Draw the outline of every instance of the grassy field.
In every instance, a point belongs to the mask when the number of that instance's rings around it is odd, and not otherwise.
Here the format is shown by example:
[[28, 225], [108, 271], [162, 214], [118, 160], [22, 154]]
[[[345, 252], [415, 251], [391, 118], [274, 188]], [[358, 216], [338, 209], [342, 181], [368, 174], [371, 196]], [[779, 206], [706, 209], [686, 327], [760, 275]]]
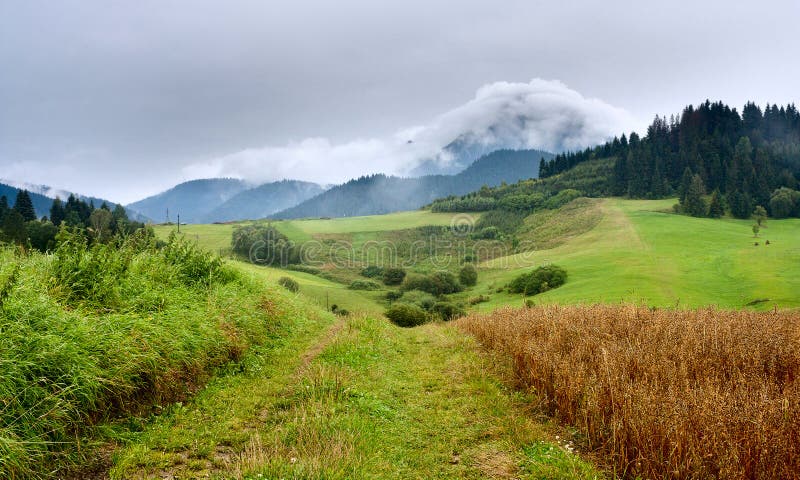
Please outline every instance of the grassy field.
[[604, 199], [600, 205], [603, 215], [596, 227], [552, 249], [528, 252], [484, 262], [481, 266], [480, 284], [474, 290], [491, 295], [491, 301], [479, 305], [480, 310], [489, 310], [504, 305], [522, 305], [521, 296], [493, 292], [526, 269], [553, 262], [567, 269], [569, 275], [568, 284], [532, 298], [538, 303], [642, 302], [648, 305], [690, 307], [712, 305], [729, 308], [740, 308], [755, 302], [755, 308], [800, 307], [800, 219], [770, 220], [757, 239], [751, 230], [752, 221], [727, 219], [718, 220], [688, 217], [665, 213], [675, 201], [643, 201]]
[[[449, 226], [452, 218], [452, 214], [443, 214], [420, 210], [380, 215], [348, 218], [274, 221], [273, 225], [290, 239], [296, 242], [301, 242], [309, 240], [320, 234], [337, 234], [363, 232], [377, 232], [406, 229], [429, 225], [440, 225]], [[199, 246], [215, 252], [230, 248], [233, 229], [241, 223], [227, 223], [225, 224], [199, 224], [181, 225], [181, 230], [188, 238], [196, 240]], [[177, 230], [177, 225], [157, 225], [153, 227], [160, 238], [167, 238], [170, 233]]]
[[150, 422], [115, 454], [111, 479], [174, 478], [258, 479], [263, 478], [367, 479], [379, 478], [394, 479], [409, 478], [442, 479], [458, 478], [595, 479], [603, 475], [572, 452], [570, 443], [559, 444], [558, 438], [565, 435], [552, 425], [539, 423], [530, 413], [530, 398], [507, 389], [497, 376], [504, 374], [501, 364], [482, 354], [474, 341], [449, 325], [431, 324], [414, 330], [401, 329], [373, 316], [355, 316], [337, 320], [324, 314], [313, 321], [303, 321], [275, 347], [251, 358], [244, 373], [216, 380], [192, 402], [173, 407], [168, 414]]
[[[549, 304], [641, 302], [649, 305], [688, 307], [711, 305], [730, 308], [800, 307], [800, 219], [769, 220], [758, 238], [753, 237], [750, 220], [692, 218], [669, 213], [675, 200], [644, 200], [599, 199], [575, 201], [558, 211], [543, 211], [527, 217], [518, 234], [519, 239], [532, 245], [536, 249], [481, 262], [478, 286], [455, 297], [461, 301], [480, 294], [489, 296], [489, 300], [474, 307], [484, 312], [505, 305], [523, 305], [522, 296], [496, 291], [520, 273], [542, 264], [555, 263], [567, 269], [569, 277], [566, 285], [532, 298], [537, 303]], [[372, 311], [381, 310], [380, 293], [351, 292], [343, 287], [358, 276], [359, 265], [366, 262], [357, 253], [368, 241], [393, 242], [404, 247], [423, 237], [413, 228], [431, 224], [449, 226], [453, 215], [415, 211], [389, 215], [326, 220], [302, 220], [275, 223], [281, 230], [296, 239], [309, 238], [335, 240], [351, 246], [360, 262], [351, 268], [334, 268], [326, 273], [333, 281], [307, 274], [287, 273], [305, 286], [308, 294], [322, 304], [334, 293], [344, 307]], [[231, 225], [191, 225], [182, 227], [189, 237], [198, 239], [201, 245], [213, 249], [224, 245], [233, 229]], [[434, 257], [422, 256], [410, 269], [424, 272], [437, 269]], [[157, 227], [157, 233], [164, 238], [169, 233], [169, 227]], [[265, 269], [261, 273], [278, 276], [277, 270]], [[453, 247], [446, 255], [458, 255]]]

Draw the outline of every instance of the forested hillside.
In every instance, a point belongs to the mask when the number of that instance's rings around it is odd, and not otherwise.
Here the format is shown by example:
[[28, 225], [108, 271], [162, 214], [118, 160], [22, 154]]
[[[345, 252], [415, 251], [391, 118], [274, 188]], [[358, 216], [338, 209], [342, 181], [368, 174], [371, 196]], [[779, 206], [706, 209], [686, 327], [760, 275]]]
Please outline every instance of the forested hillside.
[[[739, 218], [748, 218], [756, 206], [762, 206], [773, 216], [800, 216], [800, 193], [796, 192], [800, 175], [800, 114], [793, 104], [786, 106], [769, 105], [763, 110], [753, 103], [746, 104], [741, 114], [725, 104], [706, 102], [696, 107], [688, 105], [679, 117], [666, 118], [657, 116], [642, 138], [635, 133], [622, 136], [595, 148], [558, 155], [550, 161], [543, 161], [540, 166], [540, 177], [545, 178], [564, 172], [581, 163], [594, 159], [614, 157], [615, 161], [610, 181], [611, 193], [636, 198], [661, 198], [677, 194], [683, 199], [691, 186], [697, 195], [715, 193], [722, 208]], [[701, 214], [702, 207], [692, 214]], [[586, 191], [591, 195], [600, 192]]]
[[498, 150], [479, 159], [464, 171], [456, 175], [431, 175], [415, 178], [404, 178], [382, 175], [364, 176], [333, 188], [301, 204], [278, 213], [273, 218], [336, 217], [381, 214], [418, 208], [438, 198], [451, 195], [461, 195], [478, 189], [484, 186], [496, 186], [504, 182], [511, 183], [524, 179], [537, 177], [538, 173], [538, 165], [541, 160], [552, 158], [552, 154], [535, 150]]
[[267, 183], [254, 188], [242, 191], [215, 208], [204, 216], [204, 222], [215, 222], [254, 219], [264, 218], [274, 213], [296, 205], [323, 192], [324, 188], [314, 183], [292, 180], [283, 180], [283, 181]]

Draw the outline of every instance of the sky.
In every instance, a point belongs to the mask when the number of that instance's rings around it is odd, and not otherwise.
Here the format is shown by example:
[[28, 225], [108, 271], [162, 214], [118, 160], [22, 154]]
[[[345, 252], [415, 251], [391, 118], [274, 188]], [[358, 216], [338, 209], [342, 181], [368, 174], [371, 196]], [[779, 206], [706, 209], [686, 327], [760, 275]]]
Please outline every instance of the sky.
[[678, 114], [686, 104], [718, 99], [740, 108], [745, 102], [800, 103], [797, 21], [800, 16], [800, 3], [795, 0], [748, 2], [710, 1], [494, 1], [269, 1], [143, 0], [128, 2], [105, 0], [0, 0], [0, 178], [48, 185], [126, 203], [157, 193], [183, 180], [212, 176], [237, 176], [257, 183], [290, 177], [332, 184], [363, 173], [404, 173], [429, 157], [448, 162], [440, 148], [463, 134], [482, 142], [511, 142], [514, 146], [550, 149], [580, 148], [631, 129], [642, 130], [656, 114]]

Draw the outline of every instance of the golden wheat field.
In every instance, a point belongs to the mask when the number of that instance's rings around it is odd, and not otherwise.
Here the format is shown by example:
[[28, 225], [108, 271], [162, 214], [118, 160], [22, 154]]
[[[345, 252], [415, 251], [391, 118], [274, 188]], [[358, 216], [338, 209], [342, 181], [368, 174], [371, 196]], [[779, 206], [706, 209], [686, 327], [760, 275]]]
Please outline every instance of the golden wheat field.
[[707, 310], [675, 311], [625, 305], [621, 306], [551, 306], [522, 309], [502, 309], [486, 315], [472, 315], [459, 320], [457, 325], [475, 336], [486, 347], [511, 358], [519, 387], [532, 390], [546, 412], [565, 424], [577, 428], [585, 451], [599, 453], [616, 476], [648, 478], [800, 479], [800, 313], [784, 311], [760, 312]]

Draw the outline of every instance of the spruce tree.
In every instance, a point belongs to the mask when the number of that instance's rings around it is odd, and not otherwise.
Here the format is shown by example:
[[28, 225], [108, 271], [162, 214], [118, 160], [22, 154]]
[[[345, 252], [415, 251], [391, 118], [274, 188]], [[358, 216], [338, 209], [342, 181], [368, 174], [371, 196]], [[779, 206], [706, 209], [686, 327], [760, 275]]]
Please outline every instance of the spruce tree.
[[15, 211], [21, 215], [24, 221], [32, 221], [38, 219], [30, 196], [27, 190], [19, 190], [16, 197], [15, 204], [13, 208]]
[[686, 195], [691, 185], [692, 180], [693, 176], [690, 168], [686, 167], [684, 171], [678, 188], [679, 200], [680, 204], [685, 205]]
[[64, 219], [66, 214], [63, 204], [60, 198], [56, 197], [56, 199], [54, 200], [50, 210], [50, 220], [55, 226], [59, 226]]
[[708, 216], [712, 218], [721, 218], [724, 214], [724, 206], [722, 200], [722, 196], [719, 191], [719, 189], [715, 189], [712, 194], [710, 203]]
[[707, 207], [703, 195], [705, 193], [702, 178], [696, 174], [693, 177], [685, 196], [685, 201], [683, 205], [685, 212], [694, 217], [704, 217], [707, 213]]
[[18, 211], [11, 209], [5, 217], [3, 223], [3, 241], [19, 245], [24, 244], [27, 240], [27, 231], [25, 225], [25, 221], [21, 214]]
[[6, 214], [9, 212], [10, 208], [9, 206], [7, 197], [5, 195], [1, 195], [3, 196], [0, 196], [0, 224], [2, 224], [3, 218], [4, 220]]

